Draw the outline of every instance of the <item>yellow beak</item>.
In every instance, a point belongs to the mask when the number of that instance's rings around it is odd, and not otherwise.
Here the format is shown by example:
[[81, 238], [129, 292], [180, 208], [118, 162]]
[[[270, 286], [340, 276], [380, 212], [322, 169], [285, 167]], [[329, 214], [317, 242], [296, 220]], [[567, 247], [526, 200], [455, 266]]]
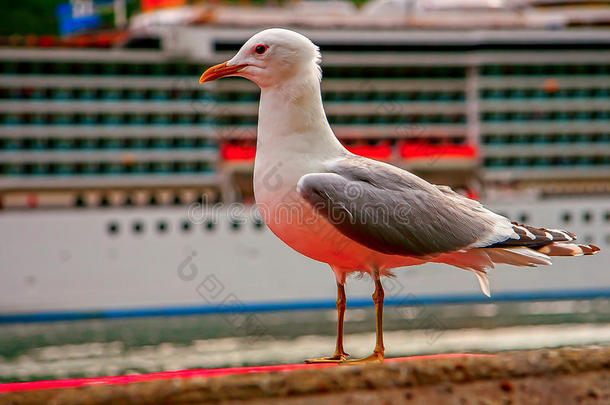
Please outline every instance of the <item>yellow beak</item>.
[[199, 79], [199, 83], [203, 83], [216, 80], [223, 77], [235, 74], [242, 69], [248, 65], [237, 65], [227, 66], [227, 62], [224, 63], [213, 66], [206, 70]]

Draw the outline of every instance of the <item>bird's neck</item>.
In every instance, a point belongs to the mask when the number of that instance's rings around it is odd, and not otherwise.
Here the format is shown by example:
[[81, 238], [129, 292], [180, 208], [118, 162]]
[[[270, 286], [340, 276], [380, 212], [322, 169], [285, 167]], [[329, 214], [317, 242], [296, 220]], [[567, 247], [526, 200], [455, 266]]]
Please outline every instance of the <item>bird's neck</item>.
[[314, 156], [332, 156], [340, 153], [344, 148], [337, 139], [331, 129], [325, 114], [321, 98], [320, 83], [314, 72], [285, 81], [280, 85], [262, 88], [259, 109], [257, 154], [295, 153], [302, 153]]

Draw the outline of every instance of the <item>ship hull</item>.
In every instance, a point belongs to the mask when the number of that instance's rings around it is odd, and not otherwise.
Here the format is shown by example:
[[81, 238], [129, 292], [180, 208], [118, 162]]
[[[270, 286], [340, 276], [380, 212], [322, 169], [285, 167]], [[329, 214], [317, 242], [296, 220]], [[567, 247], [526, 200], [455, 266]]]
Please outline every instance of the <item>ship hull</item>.
[[[328, 266], [298, 254], [273, 235], [250, 210], [188, 210], [184, 208], [134, 208], [73, 211], [4, 212], [0, 217], [0, 268], [2, 272], [3, 293], [0, 297], [0, 314], [3, 320], [24, 320], [36, 315], [55, 314], [59, 316], [107, 314], [128, 315], [163, 313], [168, 311], [221, 312], [234, 309], [241, 310], [306, 308], [335, 303], [334, 276]], [[492, 297], [522, 296], [534, 299], [563, 293], [587, 296], [593, 292], [610, 293], [608, 263], [603, 252], [595, 257], [554, 258], [552, 266], [525, 269], [501, 265], [490, 273]], [[533, 225], [570, 229], [584, 241], [599, 244], [602, 249], [608, 244], [607, 204], [602, 200], [585, 201], [539, 201], [528, 204], [498, 203], [489, 204], [491, 209], [514, 218], [525, 215]], [[455, 300], [485, 300], [472, 274], [447, 265], [428, 264], [396, 270], [396, 279], [386, 279], [386, 297], [398, 303], [404, 298], [433, 302], [451, 297]], [[370, 296], [372, 285], [369, 279], [348, 278], [347, 291], [350, 298], [364, 300]], [[570, 213], [571, 223], [561, 223], [566, 213]], [[588, 214], [588, 222], [581, 219]]]

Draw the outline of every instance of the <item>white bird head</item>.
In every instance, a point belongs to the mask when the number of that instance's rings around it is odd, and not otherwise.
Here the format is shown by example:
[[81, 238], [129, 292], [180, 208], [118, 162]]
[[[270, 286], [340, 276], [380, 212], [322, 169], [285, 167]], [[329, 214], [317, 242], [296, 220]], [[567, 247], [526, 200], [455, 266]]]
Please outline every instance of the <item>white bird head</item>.
[[295, 79], [299, 80], [304, 79], [321, 81], [321, 70], [319, 65], [321, 58], [319, 48], [306, 37], [293, 31], [277, 28], [262, 31], [254, 35], [245, 43], [234, 57], [228, 61], [210, 68], [203, 73], [199, 81], [201, 83], [212, 81], [226, 76], [241, 76], [254, 82], [261, 88], [276, 86]]

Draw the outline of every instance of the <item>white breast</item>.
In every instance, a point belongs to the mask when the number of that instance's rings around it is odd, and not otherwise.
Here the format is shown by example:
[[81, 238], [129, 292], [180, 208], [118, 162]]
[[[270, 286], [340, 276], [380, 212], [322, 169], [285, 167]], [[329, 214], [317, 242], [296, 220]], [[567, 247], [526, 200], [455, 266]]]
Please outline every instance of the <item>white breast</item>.
[[366, 269], [373, 266], [386, 268], [397, 267], [405, 258], [380, 254], [361, 245], [345, 236], [329, 223], [298, 195], [296, 186], [301, 177], [310, 173], [323, 173], [327, 171], [328, 164], [343, 157], [348, 153], [334, 135], [326, 119], [322, 105], [318, 78], [312, 76], [311, 82], [306, 85], [300, 83], [289, 90], [285, 85], [281, 90], [262, 88], [259, 110], [258, 136], [254, 175], [254, 193], [262, 218], [274, 234], [298, 252], [311, 258], [348, 271]]

